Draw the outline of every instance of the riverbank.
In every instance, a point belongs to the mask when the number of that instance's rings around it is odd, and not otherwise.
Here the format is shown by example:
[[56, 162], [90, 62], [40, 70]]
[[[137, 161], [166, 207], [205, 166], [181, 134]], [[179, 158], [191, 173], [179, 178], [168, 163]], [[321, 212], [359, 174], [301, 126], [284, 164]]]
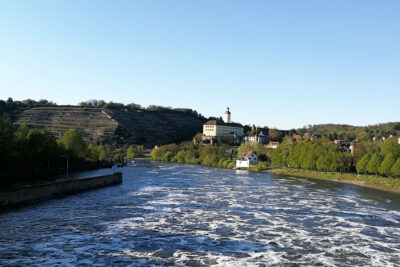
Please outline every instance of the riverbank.
[[35, 203], [41, 201], [65, 196], [89, 190], [110, 186], [120, 184], [122, 183], [122, 173], [114, 173], [114, 174], [78, 179], [69, 179], [57, 180], [57, 181], [21, 187], [13, 190], [4, 190], [0, 191], [0, 210], [23, 205]]
[[[255, 165], [247, 169], [241, 168], [233, 168], [233, 170], [245, 170], [251, 172], [268, 172], [278, 174], [295, 176], [301, 178], [308, 178], [317, 179], [349, 184], [381, 190], [382, 191], [400, 194], [400, 178], [389, 178], [371, 175], [366, 175], [362, 174], [358, 175], [354, 173], [345, 173], [327, 172], [311, 171], [300, 169], [276, 168], [265, 167], [264, 165]], [[203, 166], [205, 167], [213, 167], [217, 168], [232, 169], [228, 168], [219, 166]], [[187, 164], [189, 163], [181, 163], [171, 162], [177, 164]], [[201, 164], [188, 164], [190, 165], [198, 165], [202, 166]]]
[[344, 174], [336, 173], [303, 170], [301, 169], [275, 168], [268, 168], [264, 171], [277, 174], [290, 175], [298, 177], [317, 179], [343, 183], [366, 187], [380, 190], [393, 193], [400, 194], [400, 179], [394, 178], [377, 177], [373, 175], [366, 175], [362, 174], [358, 175], [353, 173], [342, 173]]

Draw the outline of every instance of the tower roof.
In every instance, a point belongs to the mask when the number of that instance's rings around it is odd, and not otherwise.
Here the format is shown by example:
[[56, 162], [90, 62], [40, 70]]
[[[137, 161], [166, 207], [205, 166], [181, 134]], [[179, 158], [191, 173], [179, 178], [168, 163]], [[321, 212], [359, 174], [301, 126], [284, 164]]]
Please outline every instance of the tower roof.
[[226, 114], [231, 114], [229, 110], [229, 107], [227, 107], [227, 109], [225, 113]]

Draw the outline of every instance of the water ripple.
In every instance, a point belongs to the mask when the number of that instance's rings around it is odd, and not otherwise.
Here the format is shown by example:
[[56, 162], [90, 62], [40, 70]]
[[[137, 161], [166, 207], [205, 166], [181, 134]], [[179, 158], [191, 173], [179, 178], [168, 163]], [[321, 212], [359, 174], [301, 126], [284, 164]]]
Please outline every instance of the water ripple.
[[140, 162], [136, 166], [123, 169], [125, 181], [122, 185], [84, 193], [0, 214], [0, 265], [75, 266], [135, 266], [142, 265], [163, 266], [167, 265], [186, 266], [218, 265], [225, 266], [261, 265], [276, 266], [286, 265], [345, 266], [363, 265], [372, 266], [394, 266], [400, 263], [400, 203], [397, 196], [347, 185], [260, 173], [251, 173], [194, 166]]

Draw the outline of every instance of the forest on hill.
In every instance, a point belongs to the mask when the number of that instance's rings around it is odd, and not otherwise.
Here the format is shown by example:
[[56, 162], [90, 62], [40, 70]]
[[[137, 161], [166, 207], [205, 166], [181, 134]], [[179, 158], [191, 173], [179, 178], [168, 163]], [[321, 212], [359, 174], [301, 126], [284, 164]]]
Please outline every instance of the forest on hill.
[[68, 129], [77, 129], [82, 133], [85, 141], [91, 142], [95, 144], [117, 144], [121, 145], [132, 144], [142, 144], [149, 148], [155, 145], [161, 145], [174, 142], [180, 142], [191, 139], [195, 134], [202, 131], [202, 126], [206, 119], [202, 115], [191, 109], [183, 108], [175, 108], [152, 105], [145, 108], [137, 104], [133, 103], [125, 105], [121, 103], [107, 102], [100, 100], [92, 100], [80, 103], [76, 106], [70, 105], [58, 105], [53, 102], [45, 100], [36, 101], [28, 99], [21, 101], [15, 101], [9, 97], [8, 101], [0, 100], [0, 116], [6, 115], [14, 122], [26, 124], [30, 128], [47, 130], [53, 133], [57, 138], [61, 138]]
[[356, 126], [336, 124], [329, 124], [309, 125], [305, 127], [296, 130], [297, 133], [302, 135], [306, 133], [311, 133], [325, 137], [331, 140], [337, 139], [341, 139], [345, 141], [352, 141], [357, 140], [361, 141], [367, 139], [371, 139], [374, 137], [378, 139], [383, 137], [387, 138], [391, 136], [400, 136], [400, 122], [389, 122], [387, 123], [382, 123], [374, 125], [362, 126]]

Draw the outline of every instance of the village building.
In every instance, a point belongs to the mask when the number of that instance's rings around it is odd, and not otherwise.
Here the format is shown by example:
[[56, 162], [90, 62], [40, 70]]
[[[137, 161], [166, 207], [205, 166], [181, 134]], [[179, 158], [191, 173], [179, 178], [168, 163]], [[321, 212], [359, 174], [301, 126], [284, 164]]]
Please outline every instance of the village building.
[[271, 149], [275, 149], [279, 147], [279, 142], [271, 142], [273, 141], [269, 142], [267, 146], [266, 147]]
[[239, 168], [248, 168], [252, 165], [257, 165], [258, 163], [258, 158], [256, 154], [252, 151], [250, 151], [239, 157], [237, 158], [236, 163], [236, 167]]
[[254, 135], [248, 136], [244, 136], [243, 138], [243, 142], [249, 142], [254, 143], [267, 144], [269, 140], [268, 130], [266, 129], [258, 129], [256, 134]]
[[293, 134], [292, 137], [297, 140], [298, 139], [302, 138], [301, 137], [301, 136], [297, 134]]
[[212, 142], [216, 141], [220, 137], [232, 137], [236, 140], [240, 140], [244, 134], [244, 129], [242, 125], [237, 123], [231, 123], [231, 114], [228, 107], [224, 115], [224, 121], [214, 120], [210, 120], [206, 122], [203, 126], [203, 140], [209, 140]]
[[332, 142], [335, 144], [339, 144], [343, 143], [343, 140], [339, 139], [336, 139]]

